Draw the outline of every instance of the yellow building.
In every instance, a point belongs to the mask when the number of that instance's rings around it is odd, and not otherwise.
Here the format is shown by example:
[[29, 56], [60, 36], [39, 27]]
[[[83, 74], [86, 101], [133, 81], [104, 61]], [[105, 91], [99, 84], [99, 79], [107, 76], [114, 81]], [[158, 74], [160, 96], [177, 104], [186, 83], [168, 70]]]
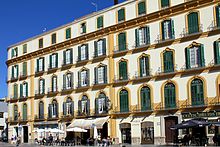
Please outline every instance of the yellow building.
[[[97, 125], [99, 134], [103, 137], [110, 136], [117, 143], [148, 144], [162, 144], [175, 143], [178, 137], [183, 136], [186, 132], [171, 130], [170, 127], [184, 120], [201, 117], [211, 121], [218, 121], [219, 115], [218, 109], [220, 89], [219, 65], [220, 61], [219, 35], [220, 31], [220, 5], [219, 0], [129, 0], [76, 20], [70, 23], [8, 47], [8, 77], [9, 129], [9, 140], [12, 135], [22, 135], [22, 142], [31, 142], [35, 137], [39, 138], [52, 132], [54, 128], [64, 131], [61, 136], [78, 135], [65, 132], [68, 126], [80, 127], [89, 130], [81, 137], [86, 138], [93, 135], [93, 127]], [[211, 127], [203, 127], [200, 131], [208, 137], [211, 143], [214, 133]], [[46, 133], [37, 133], [41, 128]], [[194, 133], [199, 130], [190, 130]], [[100, 119], [102, 123], [96, 123]], [[87, 126], [83, 122], [88, 122]]]

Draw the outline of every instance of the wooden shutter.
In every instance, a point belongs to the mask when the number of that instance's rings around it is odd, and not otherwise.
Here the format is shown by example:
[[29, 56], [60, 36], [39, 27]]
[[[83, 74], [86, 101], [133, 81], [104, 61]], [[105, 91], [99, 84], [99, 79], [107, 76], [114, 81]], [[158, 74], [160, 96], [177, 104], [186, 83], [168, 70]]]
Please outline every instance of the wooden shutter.
[[98, 72], [97, 69], [99, 68], [95, 67], [94, 70], [95, 80], [95, 84], [99, 83], [98, 82], [98, 74], [97, 76]]
[[39, 72], [39, 59], [37, 59], [37, 72]]
[[50, 55], [49, 58], [49, 63], [50, 61], [49, 65], [50, 67], [48, 68], [52, 68], [52, 55]]
[[140, 70], [140, 75], [139, 73], [140, 77], [143, 77], [143, 62], [144, 58], [143, 60], [144, 57], [140, 57], [142, 58], [139, 58], [139, 64], [140, 68], [139, 66]]
[[43, 56], [42, 60], [43, 64], [43, 68], [42, 68], [44, 72], [45, 68], [45, 61]]
[[81, 61], [81, 46], [78, 46], [78, 61]]
[[99, 18], [98, 16], [97, 23], [97, 28], [102, 28], [103, 26], [103, 17], [101, 15]]
[[66, 51], [63, 51], [63, 64], [66, 65]]
[[90, 101], [91, 100], [87, 99], [86, 108], [87, 112], [86, 110], [88, 116], [89, 114], [90, 116]]
[[81, 87], [81, 71], [78, 71], [78, 87]]
[[20, 84], [20, 97], [23, 97], [23, 84]]
[[12, 66], [12, 71], [11, 69], [12, 73], [10, 74], [12, 74], [12, 78], [15, 78], [14, 71], [14, 67], [16, 66]]
[[20, 66], [16, 65], [17, 69], [16, 67], [17, 71], [17, 75], [16, 76], [18, 79], [19, 71], [19, 67]]
[[75, 87], [74, 86], [74, 80], [73, 82], [74, 77], [73, 72], [69, 73], [71, 74], [71, 81], [70, 79], [71, 83], [71, 88]]
[[90, 59], [89, 58], [88, 45], [87, 43], [86, 45], [86, 60]]
[[70, 52], [70, 62], [72, 65], [73, 61], [73, 49], [71, 47]]
[[72, 38], [71, 37], [71, 28], [67, 28], [69, 29], [66, 29], [66, 39]]
[[145, 1], [138, 3], [138, 15], [145, 14], [146, 12], [146, 10]]
[[78, 114], [81, 115], [82, 111], [82, 105], [81, 100], [78, 100]]
[[169, 0], [161, 0], [161, 7], [164, 8], [169, 7]]
[[95, 98], [95, 114], [98, 114], [98, 98]]
[[14, 49], [11, 49], [11, 58], [15, 57], [14, 56]]
[[190, 63], [190, 54], [189, 49], [191, 48], [185, 48], [185, 58], [186, 62], [185, 60], [186, 64], [186, 69], [190, 69], [191, 68]]
[[135, 43], [136, 47], [139, 47], [139, 34], [138, 30], [140, 29], [135, 29], [135, 37], [136, 41], [135, 39], [136, 43], [135, 41], [136, 45]]
[[56, 53], [56, 67], [58, 67], [58, 53]]
[[23, 53], [26, 53], [27, 51], [27, 44], [24, 44], [23, 47]]
[[67, 113], [66, 109], [67, 110], [66, 102], [63, 102], [63, 114], [65, 117]]
[[103, 55], [106, 55], [106, 38], [104, 38], [103, 41]]
[[23, 75], [25, 75], [26, 77], [27, 73], [27, 62], [24, 62], [23, 65]]
[[44, 103], [39, 103], [39, 118], [43, 118], [44, 116]]
[[104, 68], [104, 83], [107, 83], [107, 76], [108, 78], [107, 73], [107, 65], [105, 65]]
[[119, 11], [118, 9], [118, 22], [126, 20], [125, 19], [125, 10], [124, 9], [120, 9]]
[[220, 50], [219, 41], [215, 41], [214, 44], [214, 56], [215, 64], [220, 64], [220, 51], [219, 53]]
[[23, 119], [26, 120], [27, 120], [27, 105], [25, 103], [23, 106]]
[[166, 20], [161, 23], [162, 36], [162, 40], [166, 39], [165, 38], [165, 35], [164, 30], [165, 32], [164, 24]]
[[217, 22], [216, 23], [217, 27], [220, 27], [220, 6], [216, 6], [216, 20]]
[[17, 84], [14, 84], [14, 98], [17, 99], [18, 97], [18, 88]]
[[150, 44], [150, 30], [149, 26], [147, 26], [143, 29], [145, 29], [145, 37], [146, 41], [145, 42], [146, 44]]
[[43, 83], [42, 87], [43, 85], [43, 94], [45, 94], [45, 79], [42, 79]]
[[98, 55], [98, 54], [97, 41], [94, 41], [94, 56], [97, 57]]
[[51, 108], [52, 110], [52, 104], [49, 104], [48, 109], [49, 118], [52, 118], [52, 113]]
[[202, 43], [199, 47], [200, 53], [200, 58], [201, 62], [200, 60], [201, 64], [201, 67], [204, 67], [205, 66], [205, 62], [204, 51], [204, 45]]
[[171, 34], [172, 34], [171, 38], [174, 39], [175, 39], [175, 31], [174, 24], [174, 20], [171, 20]]
[[64, 73], [63, 78], [63, 88], [64, 90], [68, 87], [66, 87], [66, 81], [67, 83], [66, 79], [66, 75]]
[[71, 108], [70, 112], [73, 117], [74, 113], [74, 102], [72, 100], [71, 104]]
[[89, 69], [87, 69], [86, 73], [87, 77], [86, 75], [87, 79], [87, 86], [91, 85], [90, 84], [90, 73]]
[[198, 13], [197, 12], [193, 12], [189, 14], [188, 17], [188, 33], [190, 34], [194, 33], [199, 32], [199, 26], [198, 17]]
[[26, 97], [28, 97], [28, 83], [26, 83]]
[[118, 39], [119, 51], [127, 50], [126, 49], [126, 34], [125, 33], [121, 33], [118, 35]]

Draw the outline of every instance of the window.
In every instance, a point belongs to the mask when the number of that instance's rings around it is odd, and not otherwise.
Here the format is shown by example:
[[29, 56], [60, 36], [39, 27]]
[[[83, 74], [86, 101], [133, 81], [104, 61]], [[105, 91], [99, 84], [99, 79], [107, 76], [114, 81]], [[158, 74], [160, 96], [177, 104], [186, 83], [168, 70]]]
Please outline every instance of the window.
[[67, 28], [66, 31], [66, 39], [70, 39], [71, 37], [71, 28]]
[[95, 84], [102, 84], [107, 83], [107, 66], [105, 65], [101, 65], [103, 66], [97, 67], [94, 69], [95, 73]]
[[83, 70], [78, 73], [79, 77], [79, 87], [89, 86], [89, 70], [87, 69], [85, 69]]
[[16, 47], [12, 49], [11, 52], [11, 58], [19, 56], [18, 55], [18, 48]]
[[162, 10], [164, 8], [166, 8], [170, 6], [170, 0], [161, 0], [161, 6]]
[[96, 57], [104, 55], [106, 55], [106, 39], [104, 38], [105, 39], [101, 39], [99, 40], [94, 42], [95, 54], [94, 56]]
[[18, 65], [14, 65], [13, 67], [12, 65], [12, 79], [17, 79], [18, 77], [19, 70], [19, 66]]
[[125, 9], [123, 8], [119, 10], [118, 11], [118, 22], [126, 21], [125, 20]]
[[58, 104], [56, 100], [53, 100], [51, 104], [49, 104], [48, 110], [49, 114], [49, 118], [57, 118], [58, 116]]
[[120, 97], [120, 112], [128, 112], [129, 110], [129, 104], [128, 95], [128, 91], [124, 89], [122, 90], [121, 90], [119, 95]]
[[204, 67], [205, 65], [204, 52], [204, 48], [202, 44], [198, 44], [200, 45], [192, 45], [192, 46], [185, 49], [186, 53], [186, 67], [187, 69], [200, 67]]
[[20, 96], [21, 98], [25, 98], [28, 97], [28, 83], [24, 82], [23, 84], [20, 84]]
[[58, 88], [57, 87], [57, 76], [53, 76], [52, 79], [52, 92], [57, 92]]
[[86, 23], [82, 23], [80, 28], [81, 32], [79, 33], [83, 34], [86, 33]]
[[191, 12], [191, 13], [187, 15], [188, 27], [188, 34], [191, 34], [199, 32], [199, 24], [198, 13], [196, 12]]
[[196, 105], [204, 105], [204, 93], [203, 84], [202, 80], [198, 79], [194, 79], [191, 83], [191, 102], [193, 106]]
[[165, 108], [175, 108], [176, 106], [176, 98], [175, 85], [172, 83], [167, 83], [164, 88], [164, 94], [165, 104]]
[[45, 80], [44, 79], [40, 79], [39, 82], [39, 93], [37, 94], [44, 94], [45, 92]]
[[44, 103], [41, 101], [40, 100], [39, 107], [39, 119], [44, 119]]
[[13, 98], [16, 99], [18, 98], [18, 85], [16, 84], [14, 84], [14, 94]]
[[126, 61], [123, 61], [119, 62], [119, 80], [127, 80], [128, 79], [127, 68], [127, 62]]
[[23, 71], [22, 76], [26, 76], [27, 74], [27, 62], [25, 62], [21, 65], [23, 66]]
[[140, 77], [144, 77], [149, 75], [149, 57], [147, 56], [141, 56], [143, 57], [139, 58], [140, 74]]
[[118, 36], [118, 49], [119, 51], [123, 51], [127, 49], [126, 40], [126, 34], [124, 31], [122, 34], [121, 32]]
[[72, 98], [67, 98], [66, 102], [63, 103], [63, 114], [64, 116], [69, 115], [71, 115], [71, 117], [74, 113], [74, 102], [70, 99]]
[[64, 63], [63, 61], [64, 65], [72, 64], [73, 59], [72, 50], [73, 49], [67, 49], [67, 50], [63, 52], [63, 57]]
[[40, 57], [42, 58], [37, 59], [37, 72], [45, 71], [44, 70], [44, 57]]
[[220, 5], [216, 6], [215, 11], [216, 9], [216, 23], [217, 27], [220, 27]]
[[97, 114], [101, 114], [109, 112], [108, 111], [108, 99], [104, 93], [100, 93], [98, 97], [98, 98], [95, 99], [95, 113]]
[[84, 44], [86, 45], [79, 46], [78, 49], [78, 61], [88, 60], [88, 55], [89, 57], [88, 52], [88, 44]]
[[83, 95], [81, 100], [78, 101], [78, 107], [79, 115], [89, 115], [90, 111], [90, 101], [86, 95]]
[[151, 110], [151, 97], [150, 88], [146, 86], [142, 87], [140, 92], [141, 100], [141, 109], [142, 111]]
[[64, 85], [63, 86], [64, 90], [68, 89], [72, 89], [73, 87], [73, 73], [66, 73], [68, 74], [64, 74], [63, 76], [63, 80], [64, 84], [63, 82]]
[[150, 34], [149, 27], [147, 26], [145, 27], [139, 28], [135, 30], [136, 45], [136, 47], [142, 46], [145, 45], [150, 44]]
[[18, 106], [16, 105], [14, 105], [14, 120], [18, 120]]
[[145, 1], [141, 1], [143, 2], [138, 3], [138, 15], [141, 15], [146, 14], [146, 6]]
[[56, 33], [53, 33], [51, 36], [51, 44], [55, 44], [56, 42]]
[[162, 71], [166, 73], [173, 72], [174, 72], [174, 68], [173, 57], [173, 51], [165, 51], [163, 54], [163, 70], [165, 71]]
[[98, 29], [103, 28], [103, 16], [101, 16], [97, 18], [97, 27]]
[[27, 44], [24, 44], [23, 47], [23, 54], [27, 53]]
[[27, 120], [27, 104], [23, 104], [23, 113], [21, 114], [23, 114], [22, 118], [24, 119], [22, 120]]
[[55, 68], [59, 67], [58, 66], [58, 53], [53, 53], [55, 54], [50, 55], [50, 68], [49, 66], [50, 69]]
[[214, 44], [214, 58], [215, 64], [220, 64], [220, 41], [215, 41]]
[[39, 48], [43, 48], [43, 38], [42, 38], [40, 39], [39, 40]]
[[161, 23], [162, 35], [162, 40], [173, 39], [175, 38], [174, 25], [174, 21], [172, 20], [166, 20]]

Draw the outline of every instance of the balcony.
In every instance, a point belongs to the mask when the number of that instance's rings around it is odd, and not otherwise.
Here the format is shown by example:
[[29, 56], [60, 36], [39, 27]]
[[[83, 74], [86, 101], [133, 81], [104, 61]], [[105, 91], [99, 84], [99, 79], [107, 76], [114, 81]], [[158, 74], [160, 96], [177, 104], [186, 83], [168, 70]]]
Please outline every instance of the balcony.
[[[198, 65], [197, 67], [191, 67], [187, 68], [185, 63], [180, 69], [180, 72], [187, 74], [193, 74], [203, 72], [201, 71], [205, 70], [206, 66]], [[203, 64], [205, 65], [205, 63]]]
[[[146, 40], [146, 41], [142, 43], [135, 41], [135, 45], [132, 46], [132, 48], [134, 48], [136, 50], [142, 50], [142, 48], [144, 52], [144, 49], [148, 48], [150, 45], [150, 40]], [[143, 37], [143, 39], [144, 39], [144, 38]]]
[[49, 96], [54, 96], [58, 94], [59, 93], [58, 88], [58, 87], [54, 88], [48, 88], [47, 96], [48, 95]]
[[181, 106], [181, 108], [188, 110], [188, 109], [199, 108], [203, 108], [203, 109], [207, 107], [208, 105], [208, 98], [204, 98], [204, 100], [202, 101], [193, 101], [193, 102], [188, 99], [186, 100], [185, 101]]
[[107, 57], [106, 54], [106, 53], [101, 54], [103, 55], [98, 55], [97, 53], [93, 53], [93, 62], [99, 62], [103, 60]]
[[135, 105], [132, 110], [133, 113], [144, 113], [144, 114], [148, 113], [152, 113], [153, 111], [152, 106], [150, 105], [143, 106], [139, 105]]
[[114, 47], [114, 57], [116, 57], [121, 56], [126, 54], [128, 50], [128, 44], [120, 44], [122, 45], [118, 45]]
[[50, 67], [52, 66], [48, 65], [48, 73], [53, 73], [57, 71], [58, 70], [58, 66]]
[[18, 100], [18, 95], [14, 95], [16, 96], [9, 96], [11, 97], [6, 100], [10, 102], [11, 102], [11, 103], [19, 101]]
[[18, 79], [18, 77], [11, 77], [10, 81], [12, 82], [16, 82]]
[[178, 69], [177, 65], [178, 64], [174, 65], [174, 67], [169, 69], [164, 69], [164, 66], [159, 67], [156, 73], [157, 76], [163, 76], [161, 77], [166, 78], [168, 76], [174, 76], [177, 72], [177, 67]]
[[68, 69], [72, 67], [72, 63], [73, 63], [71, 59], [70, 63], [66, 63], [66, 61], [63, 61], [62, 64], [62, 70]]
[[35, 99], [43, 98], [45, 95], [45, 90], [43, 89], [42, 91], [36, 90], [35, 93]]
[[59, 118], [58, 114], [56, 115], [52, 115], [54, 116], [48, 115], [47, 117], [48, 122], [49, 121], [58, 120]]
[[117, 106], [113, 108], [111, 113], [117, 115], [130, 115], [132, 111], [134, 106], [130, 106], [127, 108], [121, 109], [119, 108], [121, 107]]
[[20, 117], [18, 120], [19, 123], [27, 123], [30, 119], [31, 121], [31, 116], [27, 116], [23, 117]]
[[127, 75], [123, 77], [121, 76], [115, 75], [113, 80], [114, 82], [114, 84], [121, 85], [123, 85], [129, 82], [130, 78], [130, 74], [128, 73]]
[[18, 116], [14, 116], [16, 117], [9, 117], [8, 122], [11, 124], [17, 124], [19, 119], [18, 120]]
[[34, 120], [37, 121], [44, 121], [46, 117], [43, 115], [35, 115], [35, 116]]
[[70, 93], [74, 90], [74, 85], [73, 84], [69, 84], [71, 85], [67, 87], [66, 85], [64, 86], [63, 87], [62, 91], [61, 91], [63, 94]]
[[26, 101], [28, 99], [28, 95], [24, 96], [22, 94], [19, 98], [19, 101]]
[[89, 110], [85, 111], [87, 112], [82, 112], [78, 110], [77, 117], [81, 117], [79, 118], [84, 117], [92, 116], [89, 114], [93, 114], [89, 112], [91, 111]]
[[220, 23], [217, 22], [217, 20], [213, 20], [212, 22], [207, 29], [210, 31], [214, 31], [220, 29]]
[[155, 110], [158, 112], [163, 111], [175, 111], [179, 109], [180, 105], [179, 106], [179, 101], [174, 102], [176, 103], [169, 104], [165, 104], [160, 102], [160, 103], [155, 106]]
[[39, 70], [38, 71], [36, 67], [35, 72], [35, 77], [40, 76], [42, 76], [44, 73], [44, 69], [40, 71]]
[[152, 69], [149, 69], [149, 71], [148, 69], [146, 73], [139, 74], [141, 73], [138, 71], [135, 72], [135, 75], [132, 80], [134, 81], [132, 82], [147, 82], [145, 81], [151, 79], [153, 75], [152, 74]]
[[219, 64], [217, 61], [216, 62], [214, 58], [213, 60], [209, 62], [208, 67], [212, 70], [218, 70], [220, 66], [220, 62]]
[[180, 33], [180, 37], [187, 37], [200, 34], [203, 32], [203, 25], [201, 24], [198, 26], [196, 26], [188, 28], [184, 28], [181, 34]]
[[76, 88], [79, 89], [88, 89], [90, 85], [89, 83], [89, 79], [87, 79], [86, 82], [84, 82], [83, 86], [80, 81], [79, 83], [78, 83]]
[[174, 31], [173, 34], [171, 30], [166, 38], [165, 36], [164, 38], [164, 35], [162, 34], [158, 34], [156, 39], [155, 42], [155, 43], [159, 43], [157, 44], [171, 41], [173, 41], [175, 40], [175, 36], [174, 33], [175, 35]]
[[61, 118], [61, 120], [64, 121], [70, 121], [74, 118], [74, 114], [70, 114], [64, 115], [62, 113]]
[[77, 56], [76, 64], [80, 64], [77, 66], [80, 66], [86, 64], [89, 60], [89, 55], [86, 55], [85, 59], [80, 58], [82, 57]]
[[19, 78], [19, 80], [23, 80], [27, 78], [27, 73], [25, 73], [21, 72]]

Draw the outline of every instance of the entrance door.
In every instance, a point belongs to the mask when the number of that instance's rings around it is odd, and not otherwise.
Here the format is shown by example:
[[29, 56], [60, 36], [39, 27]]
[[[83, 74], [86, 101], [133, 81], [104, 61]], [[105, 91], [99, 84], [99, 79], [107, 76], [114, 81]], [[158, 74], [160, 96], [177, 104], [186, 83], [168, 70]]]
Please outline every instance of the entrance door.
[[28, 143], [28, 127], [27, 126], [23, 126], [23, 139], [24, 143]]
[[170, 116], [172, 117], [166, 117], [165, 120], [165, 139], [166, 143], [176, 143], [178, 136], [178, 131], [176, 130], [171, 130], [170, 127], [177, 124], [178, 122], [178, 117], [174, 116]]
[[103, 129], [98, 129], [98, 134], [100, 135], [101, 133], [101, 138], [107, 138], [108, 136], [108, 123], [104, 123], [103, 127], [101, 128]]
[[122, 123], [124, 124], [120, 124], [121, 134], [122, 139], [122, 143], [126, 143], [131, 144], [131, 124], [129, 123]]
[[145, 122], [141, 123], [141, 144], [154, 144], [154, 126], [153, 122]]

